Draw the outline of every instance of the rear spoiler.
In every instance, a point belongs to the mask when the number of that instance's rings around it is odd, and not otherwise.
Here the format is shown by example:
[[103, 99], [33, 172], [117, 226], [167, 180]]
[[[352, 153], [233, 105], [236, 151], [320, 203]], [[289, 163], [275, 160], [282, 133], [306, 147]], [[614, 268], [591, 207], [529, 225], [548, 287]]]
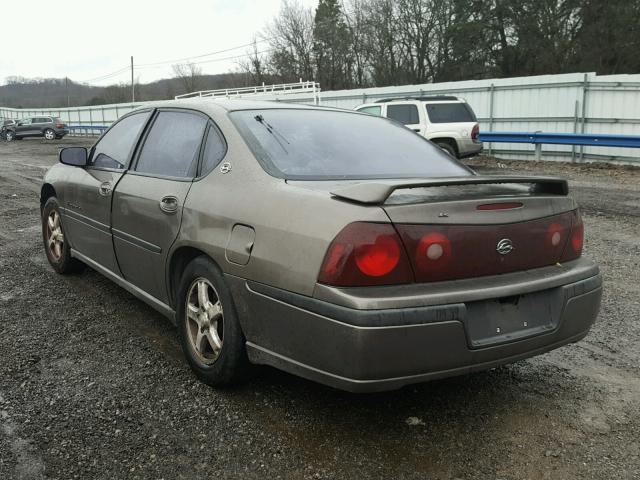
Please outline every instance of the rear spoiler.
[[484, 176], [452, 177], [427, 179], [366, 181], [337, 188], [330, 192], [332, 196], [342, 199], [364, 204], [383, 204], [395, 190], [412, 188], [491, 184], [530, 184], [532, 193], [567, 196], [568, 192], [568, 182], [564, 179], [556, 177], [488, 175]]

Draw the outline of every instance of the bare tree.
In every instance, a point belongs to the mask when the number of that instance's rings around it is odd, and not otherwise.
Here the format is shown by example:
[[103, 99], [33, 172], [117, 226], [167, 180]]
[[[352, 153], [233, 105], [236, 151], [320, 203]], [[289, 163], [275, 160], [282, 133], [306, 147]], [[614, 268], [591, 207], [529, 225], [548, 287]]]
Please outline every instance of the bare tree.
[[202, 69], [193, 63], [186, 63], [182, 64], [174, 64], [172, 67], [174, 74], [174, 78], [178, 78], [186, 93], [187, 92], [193, 92], [199, 90], [201, 81]]
[[311, 9], [304, 7], [298, 0], [284, 0], [278, 16], [266, 27], [264, 37], [269, 38], [270, 52], [268, 63], [272, 73], [284, 81], [295, 81], [300, 78], [309, 79], [314, 79], [313, 58], [313, 15]]
[[241, 60], [239, 63], [240, 70], [248, 74], [254, 84], [261, 84], [266, 81], [267, 71], [267, 62], [264, 53], [260, 52], [258, 48], [258, 40], [256, 35], [250, 50], [247, 53], [246, 59]]

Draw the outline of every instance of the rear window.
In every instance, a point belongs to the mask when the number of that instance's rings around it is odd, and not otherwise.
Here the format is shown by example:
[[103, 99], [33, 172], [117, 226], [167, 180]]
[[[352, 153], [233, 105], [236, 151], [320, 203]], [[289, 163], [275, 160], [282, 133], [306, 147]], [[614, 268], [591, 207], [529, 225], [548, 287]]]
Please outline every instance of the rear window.
[[384, 118], [345, 112], [318, 110], [269, 109], [231, 112], [230, 116], [263, 168], [269, 173], [277, 177], [291, 179], [359, 179], [382, 178], [438, 177], [470, 175], [470, 171], [422, 137], [408, 129]]
[[475, 122], [477, 121], [475, 115], [469, 106], [465, 103], [441, 103], [439, 104], [427, 104], [425, 105], [428, 116], [431, 123], [460, 123]]
[[420, 123], [418, 109], [416, 105], [411, 104], [407, 105], [387, 105], [387, 117], [397, 121], [405, 125], [412, 125]]

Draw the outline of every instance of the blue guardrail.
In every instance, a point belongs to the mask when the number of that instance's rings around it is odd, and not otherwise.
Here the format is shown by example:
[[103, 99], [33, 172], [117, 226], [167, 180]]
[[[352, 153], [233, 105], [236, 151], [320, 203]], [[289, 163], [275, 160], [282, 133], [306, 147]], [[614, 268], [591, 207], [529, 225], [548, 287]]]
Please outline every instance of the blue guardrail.
[[546, 133], [542, 132], [481, 132], [479, 138], [482, 142], [544, 144], [574, 145], [591, 146], [615, 147], [634, 148], [640, 148], [640, 136], [599, 134]]

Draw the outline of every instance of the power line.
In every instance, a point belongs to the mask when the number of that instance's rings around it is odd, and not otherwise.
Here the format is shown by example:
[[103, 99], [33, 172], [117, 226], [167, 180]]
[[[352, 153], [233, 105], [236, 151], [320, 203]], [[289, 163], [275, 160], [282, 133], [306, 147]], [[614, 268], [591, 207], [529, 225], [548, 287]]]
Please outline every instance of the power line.
[[[244, 48], [260, 43], [271, 40], [271, 38], [265, 38], [260, 40], [246, 44], [209, 53], [195, 56], [184, 57], [179, 59], [174, 60], [157, 62], [137, 65], [137, 67], [144, 67], [176, 63], [187, 60], [206, 57], [239, 49]], [[200, 63], [199, 61], [194, 63]]]
[[130, 68], [131, 67], [127, 66], [116, 71], [97, 77], [86, 80], [83, 80], [79, 83], [88, 83], [90, 82], [103, 80], [121, 74], [121, 73], [129, 70]]
[[[137, 69], [159, 68], [166, 65], [176, 63], [182, 60], [200, 58], [227, 52], [250, 46], [258, 43], [262, 43], [271, 39], [263, 39], [243, 45], [195, 56], [187, 57], [175, 60], [135, 65], [136, 70]], [[260, 55], [273, 51], [273, 49], [269, 49], [258, 52], [254, 52], [221, 58], [197, 61], [198, 62], [189, 62], [197, 65], [202, 64], [233, 60], [247, 57], [255, 54]], [[81, 81], [81, 83], [99, 82], [119, 76], [126, 72], [130, 71], [131, 67], [127, 66], [120, 69], [104, 75], [86, 80]]]
[[[221, 58], [207, 60], [196, 62], [190, 62], [195, 65], [208, 63], [212, 63], [222, 61], [227, 61], [231, 60], [238, 59], [254, 55], [253, 51], [252, 53], [250, 53], [239, 55]], [[134, 66], [139, 69], [154, 68], [159, 68], [164, 65], [158, 65], [154, 66], [148, 65], [147, 66], [141, 65]], [[275, 49], [268, 49], [263, 51], [257, 52], [255, 54], [260, 55], [272, 52]]]

